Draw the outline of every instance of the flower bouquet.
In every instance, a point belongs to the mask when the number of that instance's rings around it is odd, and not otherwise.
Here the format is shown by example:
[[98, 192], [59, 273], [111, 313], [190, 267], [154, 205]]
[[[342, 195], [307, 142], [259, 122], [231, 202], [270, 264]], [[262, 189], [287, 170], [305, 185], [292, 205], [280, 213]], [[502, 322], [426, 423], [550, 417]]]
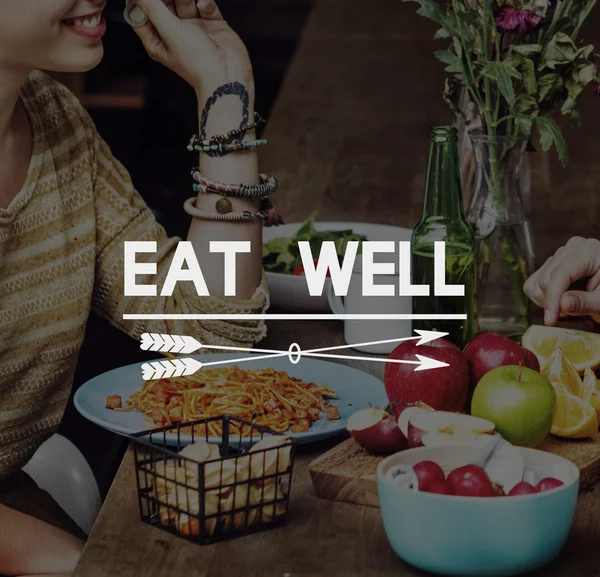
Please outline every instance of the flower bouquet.
[[594, 46], [581, 41], [581, 29], [598, 0], [566, 0], [552, 4], [547, 0], [452, 0], [445, 6], [435, 0], [404, 0], [417, 2], [420, 6], [417, 13], [435, 21], [441, 26], [434, 38], [449, 42], [447, 49], [435, 51], [435, 56], [444, 63], [451, 77], [446, 80], [444, 96], [457, 120], [466, 124], [476, 159], [475, 187], [466, 215], [476, 234], [477, 284], [476, 293], [479, 328], [518, 337], [531, 322], [529, 303], [523, 292], [523, 284], [533, 267], [533, 250], [528, 220], [522, 205], [520, 171], [526, 150], [532, 150], [532, 135], [537, 131], [542, 149], [547, 152], [553, 145], [563, 166], [568, 162], [568, 148], [558, 125], [549, 115], [557, 111], [579, 123], [578, 98], [588, 86], [600, 93], [600, 76], [595, 61]]

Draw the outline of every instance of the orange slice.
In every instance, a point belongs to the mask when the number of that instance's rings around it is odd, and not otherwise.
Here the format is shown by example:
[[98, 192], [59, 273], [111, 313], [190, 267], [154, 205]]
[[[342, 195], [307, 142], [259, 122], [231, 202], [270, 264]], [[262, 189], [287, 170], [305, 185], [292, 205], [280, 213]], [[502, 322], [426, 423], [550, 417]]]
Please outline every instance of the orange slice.
[[596, 411], [591, 404], [576, 396], [569, 393], [565, 387], [559, 384], [553, 384], [556, 395], [556, 405], [554, 418], [551, 433], [558, 436], [573, 439], [577, 439], [593, 437], [598, 433], [598, 416]]
[[554, 385], [559, 384], [565, 387], [570, 394], [582, 398], [584, 393], [584, 388], [580, 377], [574, 365], [560, 348], [559, 348], [547, 358], [547, 360], [541, 371], [544, 376]]
[[522, 345], [537, 355], [541, 367], [545, 365], [548, 358], [555, 352], [557, 348], [561, 348], [580, 374], [587, 368], [595, 369], [600, 367], [600, 334], [577, 330], [537, 325], [532, 325], [525, 333], [522, 338]]
[[584, 392], [584, 400], [588, 398], [591, 405], [597, 412], [599, 420], [600, 422], [600, 382], [592, 370], [587, 368], [584, 374], [583, 384]]

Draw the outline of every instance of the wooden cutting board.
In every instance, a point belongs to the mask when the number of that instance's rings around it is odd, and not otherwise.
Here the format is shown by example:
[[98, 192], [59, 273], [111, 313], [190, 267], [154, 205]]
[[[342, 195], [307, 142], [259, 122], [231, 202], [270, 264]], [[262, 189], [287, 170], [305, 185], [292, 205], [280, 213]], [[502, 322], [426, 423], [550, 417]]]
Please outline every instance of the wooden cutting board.
[[[377, 507], [379, 506], [377, 493], [376, 472], [378, 464], [383, 458], [369, 454], [352, 439], [348, 439], [325, 453], [312, 462], [309, 468], [316, 495], [321, 498]], [[594, 440], [568, 441], [548, 438], [539, 448], [567, 458], [580, 468], [580, 491], [600, 480], [600, 434]]]

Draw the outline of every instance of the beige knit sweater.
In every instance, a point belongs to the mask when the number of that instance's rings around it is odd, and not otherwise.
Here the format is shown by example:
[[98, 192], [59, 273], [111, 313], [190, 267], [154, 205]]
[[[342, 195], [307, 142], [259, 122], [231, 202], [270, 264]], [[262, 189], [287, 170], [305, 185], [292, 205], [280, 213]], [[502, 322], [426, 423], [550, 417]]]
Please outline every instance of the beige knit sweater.
[[211, 344], [254, 343], [265, 335], [264, 322], [162, 322], [122, 321], [123, 313], [262, 313], [269, 304], [264, 279], [251, 300], [241, 301], [228, 298], [198, 297], [191, 282], [179, 283], [172, 297], [123, 297], [123, 244], [125, 240], [157, 240], [158, 252], [154, 255], [138, 255], [137, 260], [156, 260], [158, 273], [152, 280], [159, 288], [164, 281], [178, 238], [169, 238], [133, 186], [126, 170], [112, 155], [108, 146], [98, 135], [90, 117], [67, 89], [41, 72], [35, 72], [27, 80], [21, 94], [32, 124], [34, 149], [25, 185], [7, 209], [0, 210], [0, 478], [20, 469], [40, 445], [59, 425], [68, 401], [75, 367], [89, 313], [92, 308], [135, 339], [145, 331], [192, 335]]

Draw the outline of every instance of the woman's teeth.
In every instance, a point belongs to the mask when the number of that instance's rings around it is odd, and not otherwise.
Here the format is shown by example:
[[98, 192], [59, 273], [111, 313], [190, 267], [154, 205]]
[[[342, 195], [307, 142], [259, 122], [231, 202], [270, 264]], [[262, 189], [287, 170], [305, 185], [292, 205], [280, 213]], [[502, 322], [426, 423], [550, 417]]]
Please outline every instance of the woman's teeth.
[[97, 14], [89, 17], [77, 19], [71, 19], [66, 21], [67, 24], [80, 27], [91, 28], [99, 26], [101, 22], [101, 13]]

